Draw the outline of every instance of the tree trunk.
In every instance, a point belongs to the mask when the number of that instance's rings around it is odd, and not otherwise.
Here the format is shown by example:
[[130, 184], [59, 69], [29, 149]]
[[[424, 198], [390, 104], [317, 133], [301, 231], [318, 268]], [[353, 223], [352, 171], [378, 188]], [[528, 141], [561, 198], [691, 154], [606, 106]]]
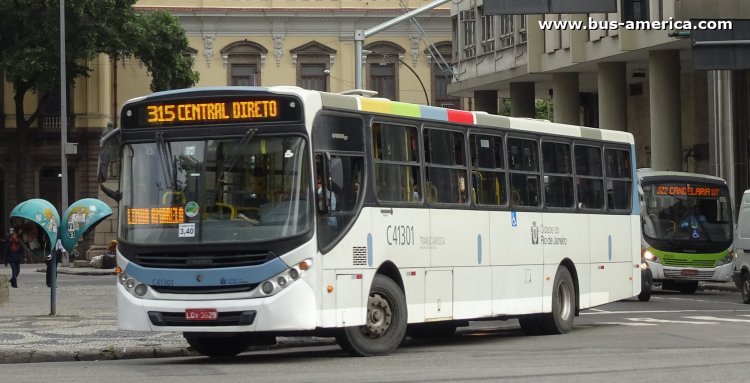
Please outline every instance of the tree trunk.
[[16, 157], [16, 172], [15, 176], [16, 192], [16, 203], [20, 203], [26, 200], [27, 195], [25, 190], [26, 174], [27, 145], [28, 123], [25, 118], [23, 101], [28, 88], [18, 88], [14, 96], [16, 119], [16, 138], [15, 143]]

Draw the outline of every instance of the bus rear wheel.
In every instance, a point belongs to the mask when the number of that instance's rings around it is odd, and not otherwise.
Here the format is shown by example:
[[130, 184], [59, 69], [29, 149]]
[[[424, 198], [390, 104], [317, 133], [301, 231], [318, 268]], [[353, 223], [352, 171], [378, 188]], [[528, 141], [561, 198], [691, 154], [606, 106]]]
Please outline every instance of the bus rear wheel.
[[202, 333], [186, 332], [182, 334], [190, 346], [196, 351], [202, 355], [210, 357], [229, 357], [237, 355], [246, 350], [250, 345], [252, 341], [251, 334], [247, 333]]
[[397, 348], [405, 337], [407, 326], [407, 310], [405, 296], [400, 287], [391, 279], [378, 273], [374, 278], [367, 302], [367, 315], [365, 325], [344, 328], [336, 336], [337, 343], [346, 351], [354, 356], [372, 356], [388, 354]]
[[742, 301], [747, 304], [750, 304], [750, 275], [747, 271], [743, 271], [741, 275], [741, 293]]
[[552, 312], [543, 314], [540, 318], [541, 332], [548, 335], [567, 333], [572, 330], [575, 314], [576, 300], [575, 287], [569, 270], [565, 267], [561, 266], [557, 270], [554, 281], [552, 293]]

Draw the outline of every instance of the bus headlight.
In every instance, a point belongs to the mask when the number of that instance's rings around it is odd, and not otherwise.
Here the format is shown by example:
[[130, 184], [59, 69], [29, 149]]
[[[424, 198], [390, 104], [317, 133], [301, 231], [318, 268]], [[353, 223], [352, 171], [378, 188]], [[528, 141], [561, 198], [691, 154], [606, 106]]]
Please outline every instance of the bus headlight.
[[727, 255], [720, 260], [719, 259], [718, 266], [720, 266], [725, 265], [733, 262], [736, 257], [736, 253], [734, 251], [730, 251]]
[[643, 248], [642, 251], [642, 259], [653, 262], [657, 262], [658, 264], [658, 257], [652, 253], [649, 249]]
[[148, 287], [125, 272], [121, 271], [117, 277], [119, 283], [129, 292], [134, 296], [138, 298], [144, 297], [148, 292]]
[[311, 268], [313, 264], [312, 259], [305, 259], [299, 263], [276, 275], [260, 283], [259, 293], [256, 289], [256, 296], [270, 296], [276, 294], [300, 278], [305, 272]]

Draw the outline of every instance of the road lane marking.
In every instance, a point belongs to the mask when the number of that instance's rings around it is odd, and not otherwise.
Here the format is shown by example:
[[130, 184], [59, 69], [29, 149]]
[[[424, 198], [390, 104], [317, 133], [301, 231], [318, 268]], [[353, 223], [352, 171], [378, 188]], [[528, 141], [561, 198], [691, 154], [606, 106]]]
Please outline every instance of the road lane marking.
[[619, 314], [648, 314], [655, 313], [653, 314], [664, 313], [711, 313], [730, 312], [734, 313], [739, 312], [750, 312], [750, 310], [721, 309], [710, 309], [704, 310], [688, 309], [686, 310], [645, 310], [623, 311], [615, 311], [581, 312], [580, 315], [596, 315]]
[[716, 322], [690, 321], [671, 320], [651, 318], [625, 318], [625, 319], [633, 321], [651, 323], [667, 323], [688, 324], [717, 324]]
[[657, 326], [657, 324], [655, 323], [632, 322], [631, 322], [595, 322], [594, 325], [618, 325], [635, 327], [640, 326]]
[[687, 319], [703, 320], [707, 320], [709, 321], [711, 320], [727, 322], [748, 323], [750, 323], [750, 319], [725, 318], [712, 317], [708, 316], [696, 316], [692, 317], [684, 317]]

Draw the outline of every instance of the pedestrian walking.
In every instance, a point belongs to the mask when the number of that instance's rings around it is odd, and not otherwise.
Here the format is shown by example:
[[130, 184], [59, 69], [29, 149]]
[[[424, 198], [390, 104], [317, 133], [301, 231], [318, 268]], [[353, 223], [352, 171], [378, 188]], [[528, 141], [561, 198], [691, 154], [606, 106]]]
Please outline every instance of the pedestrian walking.
[[6, 262], [10, 265], [12, 272], [12, 276], [10, 280], [11, 285], [13, 288], [17, 288], [17, 278], [20, 272], [20, 265], [25, 254], [25, 250], [21, 242], [18, 238], [17, 234], [14, 231], [7, 242], [6, 240], [5, 246]]

